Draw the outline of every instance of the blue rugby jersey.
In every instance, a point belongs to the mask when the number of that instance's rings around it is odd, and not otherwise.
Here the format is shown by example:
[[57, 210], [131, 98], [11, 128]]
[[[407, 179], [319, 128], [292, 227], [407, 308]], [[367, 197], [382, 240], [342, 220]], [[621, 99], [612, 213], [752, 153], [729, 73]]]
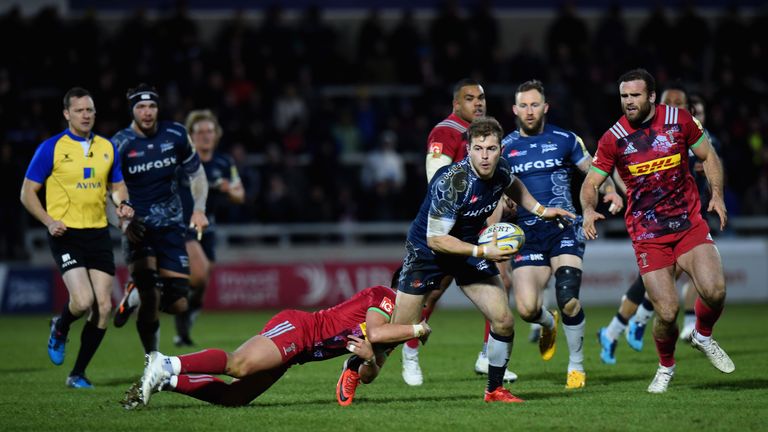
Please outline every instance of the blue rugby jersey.
[[[206, 215], [211, 226], [207, 229], [210, 231], [215, 223], [215, 214], [219, 208], [227, 203], [229, 199], [228, 195], [219, 191], [219, 183], [224, 179], [228, 180], [231, 184], [239, 183], [240, 179], [239, 174], [233, 160], [228, 156], [218, 153], [214, 153], [210, 161], [202, 162], [205, 171], [209, 186], [209, 191], [206, 204]], [[180, 187], [179, 192], [182, 201], [184, 221], [190, 221], [193, 210], [194, 202], [191, 192], [189, 177], [183, 169], [178, 171], [178, 179]]]
[[459, 162], [440, 168], [429, 183], [427, 194], [415, 219], [409, 229], [407, 240], [416, 247], [427, 249], [427, 234], [429, 219], [438, 220], [453, 226], [448, 234], [467, 242], [476, 243], [479, 233], [484, 226], [486, 220], [495, 209], [503, 193], [515, 180], [506, 161], [501, 159], [491, 179], [487, 180], [480, 179], [471, 167], [471, 160], [467, 157]]
[[[574, 133], [550, 124], [545, 124], [542, 133], [534, 136], [522, 136], [517, 129], [502, 140], [502, 157], [508, 161], [511, 172], [521, 180], [531, 194], [543, 205], [549, 207], [558, 207], [575, 213], [570, 186], [573, 169], [589, 155], [581, 139]], [[518, 222], [525, 223], [539, 220], [535, 215], [518, 206]]]
[[199, 167], [201, 161], [189, 142], [186, 130], [181, 124], [174, 122], [160, 121], [156, 134], [150, 137], [139, 137], [130, 126], [118, 132], [112, 139], [119, 151], [123, 175], [136, 213], [149, 227], [160, 227], [185, 224], [182, 218], [182, 204], [177, 192], [178, 188], [176, 174], [177, 167], [181, 167], [188, 173], [194, 173]]

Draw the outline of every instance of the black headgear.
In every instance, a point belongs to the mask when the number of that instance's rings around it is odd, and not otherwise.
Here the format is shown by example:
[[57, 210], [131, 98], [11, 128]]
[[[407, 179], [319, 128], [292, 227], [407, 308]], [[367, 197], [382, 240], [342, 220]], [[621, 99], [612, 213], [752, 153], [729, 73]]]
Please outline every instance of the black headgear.
[[152, 101], [159, 105], [159, 96], [155, 88], [151, 86], [145, 84], [141, 84], [134, 89], [130, 89], [127, 94], [127, 98], [129, 102], [129, 107], [132, 111], [136, 104], [140, 102], [147, 101]]

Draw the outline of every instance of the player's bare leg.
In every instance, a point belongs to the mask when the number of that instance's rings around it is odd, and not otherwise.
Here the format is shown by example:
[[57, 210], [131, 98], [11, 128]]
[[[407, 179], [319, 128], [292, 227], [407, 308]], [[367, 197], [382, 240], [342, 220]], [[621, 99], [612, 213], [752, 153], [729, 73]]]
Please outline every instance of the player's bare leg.
[[646, 273], [642, 276], [647, 294], [653, 304], [656, 314], [653, 330], [653, 334], [659, 358], [659, 366], [655, 376], [648, 388], [650, 393], [661, 393], [665, 392], [674, 374], [675, 362], [674, 356], [675, 346], [678, 335], [678, 330], [676, 319], [679, 308], [679, 300], [675, 284], [675, 266], [670, 266]]
[[514, 338], [514, 318], [509, 306], [509, 299], [499, 276], [495, 276], [484, 281], [466, 285], [460, 287], [465, 294], [475, 305], [491, 324], [491, 330], [488, 342], [488, 358], [489, 362], [488, 383], [485, 395], [486, 402], [523, 402], [503, 387], [503, 377], [509, 360]]
[[542, 333], [539, 340], [541, 357], [547, 361], [554, 355], [556, 335], [556, 319], [554, 314], [542, 307], [542, 291], [551, 276], [551, 269], [547, 266], [523, 266], [514, 269], [512, 275], [516, 308], [522, 319], [530, 323], [537, 323], [542, 325]]
[[[424, 307], [424, 302], [429, 295], [422, 295], [410, 294], [398, 291], [396, 299], [396, 305], [393, 313], [392, 322], [396, 324], [418, 324], [421, 320]], [[418, 359], [418, 339], [415, 339], [416, 348], [412, 347], [407, 344], [403, 346], [402, 365], [403, 365], [402, 376], [407, 385], [416, 386], [423, 384], [423, 375], [421, 371]], [[451, 279], [448, 279], [449, 284]]]
[[582, 259], [575, 255], [563, 254], [551, 258], [552, 267], [555, 275], [555, 288], [558, 307], [562, 315], [563, 328], [569, 352], [569, 361], [567, 369], [566, 389], [576, 389], [584, 387], [586, 383], [586, 375], [583, 364], [584, 359], [583, 348], [585, 325], [586, 320], [584, 312], [579, 300], [582, 274]]
[[209, 276], [211, 265], [200, 243], [196, 241], [186, 241], [186, 249], [189, 259], [190, 267], [189, 283], [191, 291], [189, 297], [189, 302], [188, 309], [184, 312], [175, 315], [176, 336], [174, 338], [174, 344], [177, 346], [193, 346], [190, 333], [194, 320], [194, 314], [197, 314], [202, 304], [202, 300]]
[[724, 307], [726, 293], [725, 282], [720, 256], [716, 247], [712, 244], [700, 244], [678, 258], [678, 264], [689, 275], [698, 291], [700, 298], [695, 302], [696, 320], [696, 325], [691, 337], [691, 345], [705, 354], [715, 368], [725, 373], [732, 373], [735, 369], [734, 364], [725, 352], [712, 338], [713, 327], [719, 318]]
[[687, 341], [689, 341], [693, 330], [695, 329], [696, 316], [695, 311], [695, 304], [698, 297], [697, 291], [691, 280], [687, 280], [683, 285], [681, 290], [684, 304], [684, 316], [683, 327], [680, 334], [680, 339]]
[[[485, 319], [484, 338], [483, 345], [481, 350], [479, 353], [474, 366], [474, 369], [477, 374], [488, 374], [488, 367], [487, 346], [490, 330], [490, 322]], [[509, 261], [504, 261], [495, 263], [498, 269], [503, 285], [508, 297], [509, 297], [511, 291], [512, 283], [511, 266]], [[504, 372], [504, 382], [513, 382], [517, 380], [518, 375], [508, 369]]]

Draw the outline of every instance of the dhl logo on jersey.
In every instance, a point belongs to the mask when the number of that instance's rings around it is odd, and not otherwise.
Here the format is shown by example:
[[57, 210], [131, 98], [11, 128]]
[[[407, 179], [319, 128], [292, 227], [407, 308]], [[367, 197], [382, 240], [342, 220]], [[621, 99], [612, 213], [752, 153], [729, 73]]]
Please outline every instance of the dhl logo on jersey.
[[681, 158], [680, 154], [675, 154], [673, 155], [656, 159], [643, 163], [631, 165], [628, 166], [630, 173], [634, 176], [644, 175], [669, 169], [678, 166], [681, 162]]

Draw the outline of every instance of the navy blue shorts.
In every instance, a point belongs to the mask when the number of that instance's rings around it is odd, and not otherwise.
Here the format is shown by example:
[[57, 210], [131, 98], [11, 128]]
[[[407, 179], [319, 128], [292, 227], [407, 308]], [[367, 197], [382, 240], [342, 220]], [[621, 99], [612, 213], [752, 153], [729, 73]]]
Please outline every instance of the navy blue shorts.
[[[202, 239], [199, 241], [206, 256], [210, 262], [215, 262], [216, 258], [215, 252], [216, 236], [215, 231], [211, 230], [209, 226], [209, 228], [203, 232]], [[186, 229], [185, 241], [197, 241], [197, 231], [191, 227]]]
[[582, 219], [580, 215], [571, 225], [561, 229], [556, 222], [542, 221], [537, 221], [530, 225], [523, 223], [519, 224], [525, 234], [525, 244], [517, 254], [511, 260], [513, 267], [532, 266], [550, 266], [550, 259], [555, 256], [567, 254], [583, 258], [585, 247], [585, 239], [582, 226]]
[[453, 276], [457, 285], [462, 286], [486, 280], [499, 274], [497, 267], [494, 263], [482, 258], [443, 254], [437, 254], [429, 249], [415, 251], [411, 242], [406, 242], [406, 256], [404, 260], [398, 285], [398, 290], [410, 294], [423, 295], [440, 287], [440, 283], [445, 276]]
[[136, 244], [129, 242], [125, 236], [123, 238], [123, 251], [127, 262], [132, 263], [141, 259], [149, 257], [155, 257], [157, 261], [157, 268], [189, 275], [189, 259], [186, 251], [185, 242], [185, 228], [178, 226], [160, 227], [159, 228], [147, 227], [142, 241]]

